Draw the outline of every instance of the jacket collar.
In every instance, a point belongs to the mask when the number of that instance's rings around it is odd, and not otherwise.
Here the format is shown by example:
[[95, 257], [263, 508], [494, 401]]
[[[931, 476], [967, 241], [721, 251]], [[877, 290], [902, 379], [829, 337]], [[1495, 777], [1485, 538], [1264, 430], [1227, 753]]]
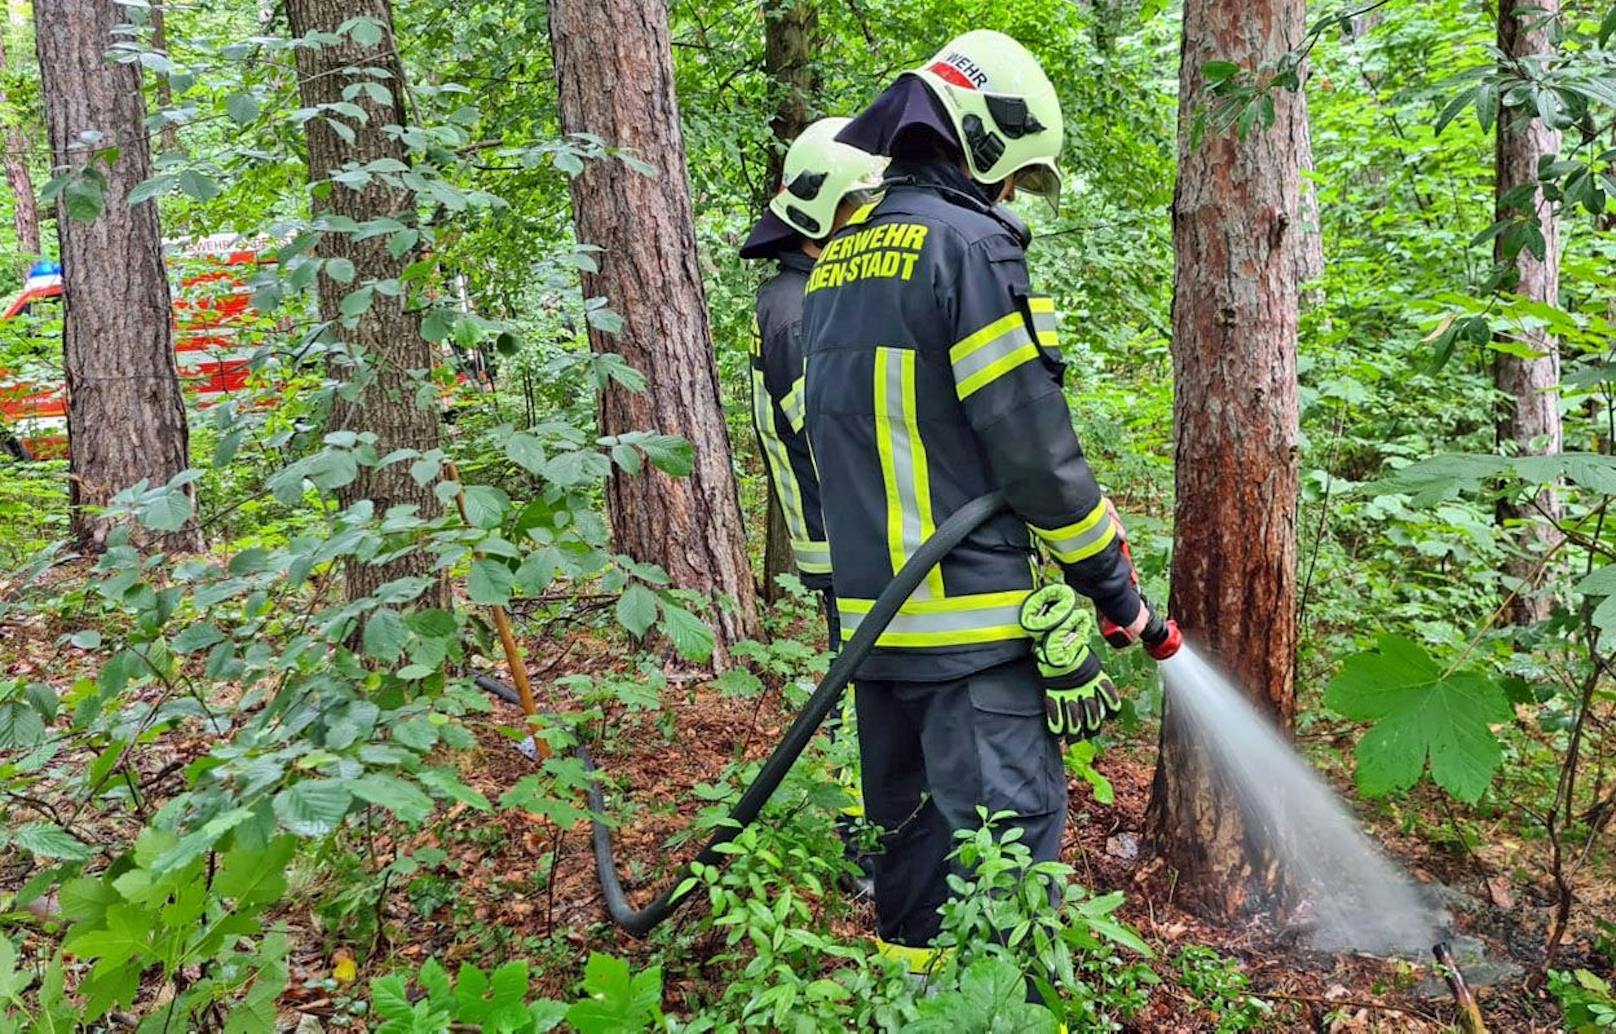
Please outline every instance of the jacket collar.
[[783, 250], [776, 255], [777, 260], [782, 270], [793, 270], [801, 272], [809, 272], [813, 269], [816, 260], [799, 249]]
[[991, 207], [994, 202], [977, 183], [969, 177], [952, 161], [940, 157], [921, 161], [900, 160], [892, 162], [885, 175], [885, 179], [896, 187], [905, 186], [930, 190], [947, 196], [949, 192], [961, 193], [984, 206]]

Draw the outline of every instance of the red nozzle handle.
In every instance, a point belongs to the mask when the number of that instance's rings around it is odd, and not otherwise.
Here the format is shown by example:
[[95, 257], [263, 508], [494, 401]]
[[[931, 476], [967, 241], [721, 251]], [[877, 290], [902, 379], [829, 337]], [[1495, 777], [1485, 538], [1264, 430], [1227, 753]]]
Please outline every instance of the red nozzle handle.
[[1141, 641], [1148, 655], [1157, 661], [1164, 661], [1172, 657], [1181, 649], [1183, 642], [1182, 633], [1174, 620], [1163, 620], [1153, 615], [1150, 621], [1141, 634]]

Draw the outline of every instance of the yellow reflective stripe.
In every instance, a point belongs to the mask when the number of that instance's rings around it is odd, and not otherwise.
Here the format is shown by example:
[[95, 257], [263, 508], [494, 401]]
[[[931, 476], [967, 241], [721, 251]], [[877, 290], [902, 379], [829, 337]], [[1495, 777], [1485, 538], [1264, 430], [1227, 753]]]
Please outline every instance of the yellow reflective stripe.
[[1110, 519], [1109, 509], [1103, 500], [1079, 522], [1056, 529], [1045, 529], [1030, 525], [1032, 531], [1049, 546], [1056, 559], [1064, 563], [1075, 563], [1101, 553], [1115, 538], [1117, 531], [1115, 522]]
[[[916, 354], [913, 350], [878, 347], [875, 354], [873, 391], [875, 433], [887, 507], [887, 544], [892, 570], [895, 574], [935, 529], [931, 509], [928, 464], [918, 425], [915, 391]], [[941, 572], [935, 567], [916, 591], [915, 598], [938, 597], [944, 594]]]
[[[904, 351], [901, 358], [901, 389], [904, 419], [912, 459], [914, 491], [919, 527], [918, 541], [907, 545], [905, 560], [935, 533], [929, 481], [929, 464], [918, 424], [918, 408], [916, 394], [916, 352]], [[945, 594], [941, 565], [934, 565], [927, 573], [924, 584], [932, 597], [941, 599]]]
[[[912, 599], [904, 604], [878, 638], [876, 645], [886, 647], [930, 647], [974, 644], [1028, 637], [1019, 620], [1020, 606], [1030, 590], [1022, 589], [937, 599]], [[851, 638], [873, 606], [874, 600], [838, 597], [838, 602], [843, 619], [842, 632], [844, 640]]]
[[879, 199], [865, 204], [857, 209], [849, 219], [847, 225], [859, 224], [865, 222], [879, 203]]
[[1012, 312], [994, 321], [964, 338], [950, 348], [950, 362], [956, 364], [981, 348], [1001, 337], [1007, 332], [1024, 325], [1019, 312]]
[[775, 427], [773, 410], [762, 372], [754, 369], [752, 381], [753, 409], [754, 422], [767, 467], [776, 491], [788, 531], [793, 540], [810, 540], [800, 492], [788, 452]]
[[1053, 298], [1046, 296], [1033, 296], [1028, 299], [1029, 308], [1033, 318], [1033, 329], [1041, 346], [1054, 350], [1059, 350], [1058, 331], [1058, 319]]
[[951, 347], [950, 356], [958, 397], [963, 401], [982, 387], [1037, 355], [1037, 348], [1021, 314], [1018, 310], [996, 320]]
[[938, 948], [920, 948], [897, 944], [877, 938], [876, 943], [878, 955], [894, 959], [904, 964], [908, 972], [914, 975], [924, 976], [930, 973], [939, 965], [953, 954], [956, 949], [950, 947]]
[[805, 424], [805, 407], [804, 403], [805, 389], [805, 376], [797, 379], [781, 401], [782, 410], [792, 430], [800, 434]]

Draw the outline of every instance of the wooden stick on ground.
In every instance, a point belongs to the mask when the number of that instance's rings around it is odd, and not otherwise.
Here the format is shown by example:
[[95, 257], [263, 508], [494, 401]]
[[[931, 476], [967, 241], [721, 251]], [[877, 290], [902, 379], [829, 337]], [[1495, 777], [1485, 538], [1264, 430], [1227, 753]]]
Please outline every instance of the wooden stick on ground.
[[1479, 1006], [1466, 983], [1448, 944], [1444, 942], [1434, 946], [1433, 953], [1442, 969], [1443, 975], [1460, 1010], [1460, 1027], [1464, 1034], [1488, 1034]]
[[[488, 608], [500, 640], [524, 714], [529, 718], [537, 714], [536, 702], [520, 647], [515, 637], [505, 607], [494, 604]], [[446, 461], [445, 468], [448, 475], [456, 484], [456, 505], [463, 524], [471, 529], [463, 483], [460, 478], [456, 465], [451, 461]], [[547, 758], [552, 755], [548, 744], [534, 736], [534, 743], [540, 758]]]

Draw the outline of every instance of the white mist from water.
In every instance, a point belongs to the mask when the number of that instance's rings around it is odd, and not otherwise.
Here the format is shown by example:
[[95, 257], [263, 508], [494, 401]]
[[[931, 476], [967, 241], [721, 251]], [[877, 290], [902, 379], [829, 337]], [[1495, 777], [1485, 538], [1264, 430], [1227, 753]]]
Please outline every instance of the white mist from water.
[[1370, 842], [1324, 782], [1292, 749], [1271, 724], [1221, 675], [1187, 646], [1161, 666], [1170, 706], [1191, 740], [1204, 750], [1215, 772], [1236, 792], [1243, 806], [1247, 831], [1275, 860], [1281, 885], [1288, 888], [1297, 907], [1297, 920], [1308, 929], [1312, 946], [1325, 951], [1355, 950], [1377, 955], [1425, 953], [1447, 923], [1447, 917], [1425, 900], [1419, 889]]

